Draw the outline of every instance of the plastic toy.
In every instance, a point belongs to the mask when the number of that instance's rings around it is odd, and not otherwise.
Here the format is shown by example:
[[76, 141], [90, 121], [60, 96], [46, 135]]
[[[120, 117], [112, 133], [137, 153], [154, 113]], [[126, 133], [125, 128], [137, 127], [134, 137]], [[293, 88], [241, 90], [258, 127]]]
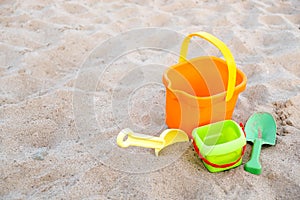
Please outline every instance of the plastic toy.
[[[244, 73], [237, 68], [233, 57], [230, 51], [224, 43], [217, 38], [206, 32], [197, 32], [189, 35], [184, 39], [181, 48], [179, 63], [167, 69], [163, 76], [163, 83], [166, 88], [166, 124], [171, 128], [178, 128], [186, 131], [191, 139], [192, 135], [192, 130], [197, 127], [211, 123], [231, 118], [239, 93], [245, 90], [247, 79]], [[216, 46], [223, 54], [225, 60], [211, 56], [198, 57], [190, 60], [186, 60], [187, 51], [190, 40], [193, 36], [197, 36], [206, 40]]]
[[189, 141], [189, 138], [185, 132], [181, 130], [177, 129], [168, 129], [162, 132], [160, 136], [158, 137], [136, 133], [134, 133], [131, 129], [127, 128], [122, 130], [119, 134], [117, 138], [117, 144], [121, 147], [126, 148], [124, 147], [135, 146], [149, 148], [154, 148], [155, 150], [155, 155], [158, 156], [159, 152], [164, 148], [175, 143], [180, 142], [184, 142]]
[[254, 113], [248, 120], [245, 125], [246, 139], [254, 144], [252, 149], [251, 158], [246, 164], [245, 163], [244, 169], [249, 172], [257, 175], [261, 174], [261, 165], [259, 161], [260, 151], [261, 153], [261, 148], [262, 144], [275, 145], [276, 139], [276, 123], [273, 117], [270, 113], [262, 112], [258, 112], [260, 113]]
[[241, 127], [235, 122], [231, 120], [226, 120], [207, 125], [194, 129], [192, 133], [193, 137], [193, 142], [195, 150], [199, 156], [202, 160], [206, 168], [211, 172], [217, 172], [222, 171], [233, 168], [239, 166], [242, 162], [242, 157], [244, 153], [246, 145], [246, 141], [244, 133]]

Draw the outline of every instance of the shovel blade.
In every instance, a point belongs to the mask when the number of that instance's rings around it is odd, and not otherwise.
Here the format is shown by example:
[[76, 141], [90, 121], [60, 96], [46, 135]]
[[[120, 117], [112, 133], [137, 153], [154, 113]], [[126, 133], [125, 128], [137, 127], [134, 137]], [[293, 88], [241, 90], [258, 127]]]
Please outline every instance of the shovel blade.
[[257, 138], [261, 138], [262, 140], [262, 144], [264, 144], [275, 145], [276, 139], [276, 123], [273, 117], [270, 113], [264, 112], [257, 112], [259, 113], [254, 113], [248, 120], [245, 126], [246, 138], [246, 140], [251, 142], [253, 143]]
[[179, 129], [168, 129], [164, 131], [160, 136], [164, 141], [164, 146], [161, 148], [159, 148], [155, 149], [155, 153], [157, 157], [159, 153], [163, 148], [164, 148], [175, 143], [182, 142], [188, 142], [189, 140], [189, 138], [187, 134], [183, 131]]

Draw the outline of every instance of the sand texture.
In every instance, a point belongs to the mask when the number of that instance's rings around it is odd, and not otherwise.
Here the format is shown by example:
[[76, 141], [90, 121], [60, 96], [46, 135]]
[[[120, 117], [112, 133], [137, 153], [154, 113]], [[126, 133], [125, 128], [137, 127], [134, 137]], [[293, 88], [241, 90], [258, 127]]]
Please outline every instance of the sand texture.
[[[75, 1], [49, 0], [0, 0], [0, 199], [256, 199], [300, 199], [300, 0], [211, 1], [173, 0], [128, 0], [120, 1], [98, 0]], [[177, 63], [180, 44], [184, 35], [197, 31], [206, 31], [218, 37], [230, 48], [238, 66], [246, 75], [248, 80], [246, 90], [240, 94], [233, 116], [234, 121], [245, 123], [251, 114], [261, 111], [270, 112], [277, 120], [276, 146], [263, 146], [260, 160], [264, 171], [260, 176], [245, 172], [243, 166], [249, 160], [252, 146], [248, 143], [242, 166], [228, 171], [217, 173], [208, 172], [190, 144], [176, 144], [163, 150], [159, 157], [155, 157], [154, 150], [135, 147], [123, 149], [117, 146], [116, 137], [120, 130], [128, 127], [139, 132], [156, 136], [167, 127], [165, 123], [165, 88], [162, 82], [162, 75], [166, 68]], [[194, 39], [188, 57], [207, 55], [223, 56], [215, 47], [200, 39]]]

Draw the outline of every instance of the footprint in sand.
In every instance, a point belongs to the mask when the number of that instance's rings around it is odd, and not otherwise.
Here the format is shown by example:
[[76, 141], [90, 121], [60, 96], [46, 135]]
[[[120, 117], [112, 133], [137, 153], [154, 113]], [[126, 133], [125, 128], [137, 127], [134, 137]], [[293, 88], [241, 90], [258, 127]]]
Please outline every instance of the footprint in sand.
[[260, 16], [260, 21], [261, 21], [266, 24], [269, 25], [281, 25], [285, 23], [284, 19], [280, 16], [276, 15], [266, 15], [261, 17]]

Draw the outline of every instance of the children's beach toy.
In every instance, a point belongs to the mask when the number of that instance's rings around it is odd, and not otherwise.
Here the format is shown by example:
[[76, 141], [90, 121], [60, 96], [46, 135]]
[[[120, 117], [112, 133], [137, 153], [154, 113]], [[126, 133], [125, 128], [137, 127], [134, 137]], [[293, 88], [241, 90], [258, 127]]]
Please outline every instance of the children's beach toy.
[[[163, 83], [166, 88], [166, 124], [171, 128], [178, 128], [186, 131], [191, 139], [191, 133], [194, 128], [211, 123], [231, 118], [239, 94], [245, 89], [247, 79], [244, 73], [237, 68], [233, 57], [230, 51], [224, 43], [217, 38], [206, 32], [197, 32], [189, 35], [184, 39], [181, 48], [179, 63], [169, 68], [164, 72], [163, 79]], [[187, 61], [186, 58], [189, 42], [193, 36], [197, 36], [206, 40], [218, 48], [224, 56], [225, 60], [211, 56], [198, 57]]]
[[117, 143], [120, 147], [139, 146], [137, 147], [154, 148], [155, 150], [155, 155], [158, 156], [159, 152], [165, 147], [178, 142], [185, 142], [189, 141], [189, 139], [187, 135], [184, 131], [177, 129], [168, 129], [162, 132], [160, 136], [158, 137], [136, 133], [134, 133], [131, 129], [127, 128], [122, 130], [119, 134], [117, 138]]
[[270, 113], [262, 112], [258, 112], [260, 113], [254, 113], [248, 120], [245, 125], [246, 139], [254, 144], [252, 149], [251, 158], [245, 165], [244, 168], [247, 171], [253, 174], [257, 174], [257, 175], [261, 174], [261, 165], [259, 161], [260, 151], [261, 153], [261, 148], [262, 144], [275, 145], [276, 139], [276, 123], [273, 117]]
[[235, 122], [231, 120], [226, 120], [214, 123], [197, 128], [194, 129], [192, 133], [193, 139], [193, 143], [195, 150], [199, 156], [202, 160], [206, 168], [211, 172], [218, 172], [233, 168], [239, 166], [242, 162], [242, 157], [244, 153], [246, 145], [246, 141], [244, 133], [241, 127]]

